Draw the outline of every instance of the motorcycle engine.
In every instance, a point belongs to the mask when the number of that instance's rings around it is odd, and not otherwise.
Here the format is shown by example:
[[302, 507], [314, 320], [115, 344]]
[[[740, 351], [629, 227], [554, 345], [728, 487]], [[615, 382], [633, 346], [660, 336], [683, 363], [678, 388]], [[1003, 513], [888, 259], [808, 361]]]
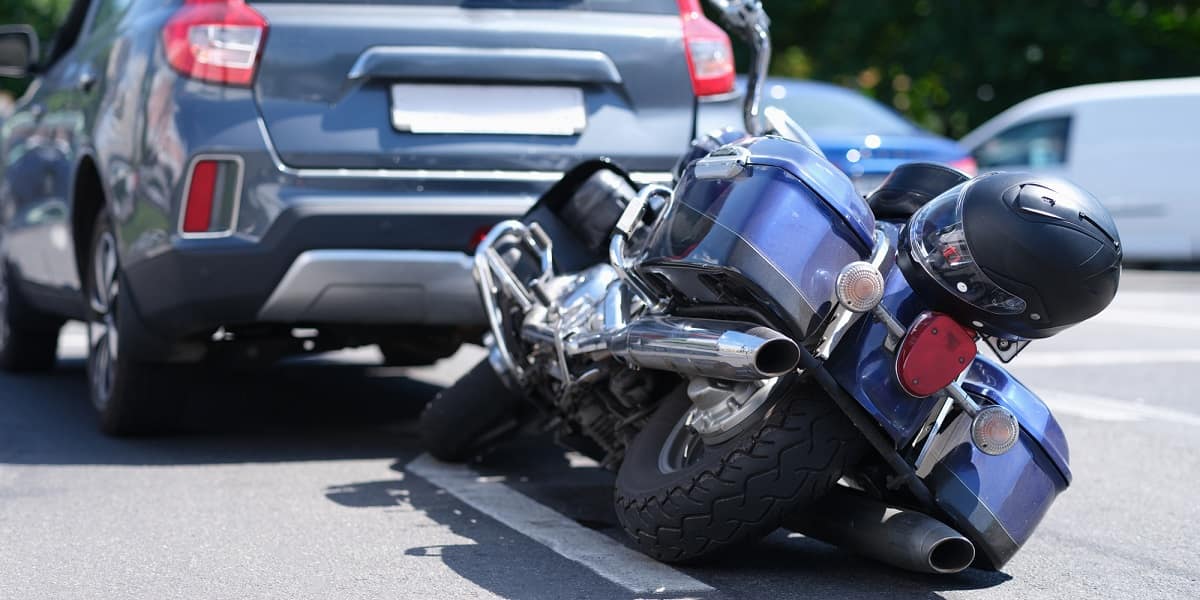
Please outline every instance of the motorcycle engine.
[[602, 331], [607, 313], [610, 320], [615, 309], [607, 290], [618, 280], [615, 270], [607, 264], [599, 264], [578, 273], [556, 277], [540, 288], [552, 309], [539, 307], [527, 313], [521, 325], [522, 352], [524, 356], [526, 393], [551, 417], [549, 423], [561, 443], [585, 454], [607, 467], [614, 467], [620, 463], [628, 443], [641, 428], [663, 394], [679, 382], [679, 378], [667, 372], [648, 370], [633, 370], [617, 362], [606, 352], [566, 354], [559, 351], [563, 340], [586, 340], [588, 335]]

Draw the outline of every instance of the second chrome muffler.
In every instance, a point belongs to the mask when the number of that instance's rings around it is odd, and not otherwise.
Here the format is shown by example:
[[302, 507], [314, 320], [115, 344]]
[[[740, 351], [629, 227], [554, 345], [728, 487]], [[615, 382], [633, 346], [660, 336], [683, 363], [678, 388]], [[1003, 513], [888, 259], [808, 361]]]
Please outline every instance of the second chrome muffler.
[[804, 515], [785, 519], [785, 527], [822, 541], [836, 545], [873, 559], [907, 570], [924, 573], [947, 574], [961, 572], [973, 563], [975, 556], [975, 547], [965, 536], [938, 520], [919, 512], [888, 505], [844, 487], [834, 486], [830, 493], [816, 505], [804, 511]]
[[671, 371], [686, 375], [745, 381], [778, 377], [795, 369], [800, 359], [799, 348], [794, 341], [773, 329], [746, 322], [654, 316], [638, 318], [608, 336], [608, 350], [621, 361], [635, 367]]

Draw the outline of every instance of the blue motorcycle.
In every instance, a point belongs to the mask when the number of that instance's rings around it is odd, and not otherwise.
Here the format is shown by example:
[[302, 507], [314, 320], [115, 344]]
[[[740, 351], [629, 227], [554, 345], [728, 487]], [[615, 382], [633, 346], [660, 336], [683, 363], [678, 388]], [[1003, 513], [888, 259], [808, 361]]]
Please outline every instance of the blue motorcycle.
[[972, 179], [939, 164], [901, 166], [866, 200], [784, 113], [758, 109], [769, 51], [768, 20], [757, 0], [713, 0], [728, 28], [757, 51], [745, 110], [747, 133], [727, 131], [700, 139], [680, 162], [675, 186], [638, 186], [617, 166], [599, 159], [574, 168], [521, 219], [498, 223], [475, 252], [475, 270], [490, 325], [487, 359], [435, 399], [422, 417], [422, 437], [430, 452], [443, 460], [463, 460], [523, 427], [553, 431], [560, 442], [616, 470], [615, 511], [624, 529], [648, 555], [670, 563], [708, 556], [785, 526], [900, 567], [920, 572], [953, 573], [973, 565], [999, 569], [1023, 546], [1071, 477], [1066, 437], [1046, 405], [999, 364], [977, 353], [981, 341], [1006, 363], [1033, 339], [1048, 337], [1103, 310], [1116, 294], [1122, 253], [1112, 217], [1088, 194], [1068, 183], [1016, 173], [990, 173]]

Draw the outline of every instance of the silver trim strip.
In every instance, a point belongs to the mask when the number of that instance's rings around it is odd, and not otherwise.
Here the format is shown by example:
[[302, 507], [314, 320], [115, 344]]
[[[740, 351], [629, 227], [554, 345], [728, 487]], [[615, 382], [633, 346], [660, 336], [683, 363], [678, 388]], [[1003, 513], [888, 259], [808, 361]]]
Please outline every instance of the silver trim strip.
[[463, 252], [407, 250], [333, 250], [308, 250], [299, 255], [258, 312], [259, 321], [283, 323], [434, 324], [470, 325], [486, 323], [479, 294], [472, 272], [473, 258]]
[[[288, 175], [306, 178], [344, 178], [443, 181], [477, 181], [500, 182], [553, 183], [561, 179], [565, 172], [558, 171], [481, 170], [447, 169], [377, 169], [323, 168], [297, 168], [286, 165], [276, 151], [264, 121], [261, 117], [256, 121], [268, 153], [277, 170]], [[670, 172], [654, 172], [633, 172], [629, 175], [637, 184], [671, 184], [674, 178]]]
[[596, 67], [598, 77], [575, 77], [562, 80], [580, 82], [618, 84], [623, 82], [620, 72], [609, 56], [599, 51], [533, 48], [490, 48], [431, 46], [374, 46], [365, 50], [356, 60], [347, 75], [348, 80], [363, 79], [371, 73], [373, 63], [380, 59], [394, 59], [408, 63], [441, 59], [460, 59], [483, 60], [499, 57], [519, 61], [536, 61], [543, 64], [557, 62], [590, 64]]
[[292, 201], [292, 205], [304, 208], [315, 214], [325, 212], [341, 215], [363, 212], [382, 215], [460, 215], [514, 217], [522, 215], [536, 200], [536, 196], [488, 196], [446, 195], [427, 192], [418, 195], [368, 198], [348, 196], [344, 198], [298, 197]]
[[[186, 175], [182, 191], [183, 195], [178, 205], [179, 209], [177, 232], [180, 237], [186, 239], [212, 239], [230, 237], [236, 232], [242, 195], [243, 179], [245, 170], [243, 158], [239, 155], [229, 154], [206, 153], [193, 156], [186, 169]], [[236, 168], [234, 197], [228, 230], [195, 233], [184, 231], [184, 224], [187, 206], [187, 202], [195, 166], [199, 162], [205, 160], [235, 162]]]

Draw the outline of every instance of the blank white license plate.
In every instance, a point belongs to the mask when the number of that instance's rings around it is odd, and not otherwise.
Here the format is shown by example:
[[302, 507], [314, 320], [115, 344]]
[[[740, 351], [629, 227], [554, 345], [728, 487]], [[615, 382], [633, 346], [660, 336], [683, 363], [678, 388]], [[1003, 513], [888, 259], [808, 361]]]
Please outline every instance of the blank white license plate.
[[573, 136], [583, 131], [586, 123], [583, 92], [580, 88], [557, 86], [520, 86], [433, 84], [394, 84], [391, 89], [391, 119], [393, 127], [399, 131], [421, 134], [493, 134]]

